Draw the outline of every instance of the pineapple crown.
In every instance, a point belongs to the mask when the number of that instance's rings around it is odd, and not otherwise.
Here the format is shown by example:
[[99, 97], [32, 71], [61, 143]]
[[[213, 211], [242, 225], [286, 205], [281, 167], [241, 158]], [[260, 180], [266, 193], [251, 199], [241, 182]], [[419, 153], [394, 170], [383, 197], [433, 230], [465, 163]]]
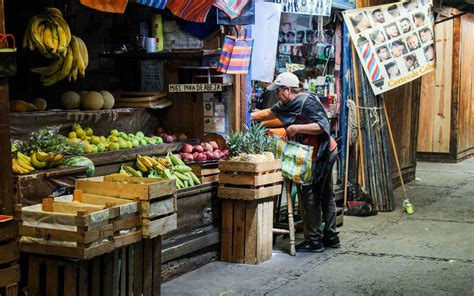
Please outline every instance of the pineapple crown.
[[256, 154], [261, 154], [266, 151], [271, 151], [272, 138], [268, 136], [268, 130], [261, 123], [253, 122], [252, 123], [245, 125], [242, 132], [236, 132], [230, 133], [227, 138], [227, 142], [229, 149], [231, 156], [238, 155], [239, 153]]

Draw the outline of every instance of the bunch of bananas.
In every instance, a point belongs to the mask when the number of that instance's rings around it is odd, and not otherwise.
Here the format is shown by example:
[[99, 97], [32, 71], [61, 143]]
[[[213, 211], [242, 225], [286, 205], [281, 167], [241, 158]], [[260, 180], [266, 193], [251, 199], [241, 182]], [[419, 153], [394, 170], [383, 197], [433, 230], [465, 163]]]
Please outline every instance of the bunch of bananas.
[[46, 8], [43, 12], [31, 18], [27, 26], [23, 40], [23, 47], [28, 48], [32, 51], [37, 50], [42, 55], [48, 58], [52, 58], [57, 56], [61, 56], [65, 57], [67, 53], [67, 49], [71, 40], [71, 31], [60, 10], [56, 8]]
[[47, 67], [34, 68], [30, 71], [41, 74], [40, 81], [46, 86], [52, 85], [55, 83], [66, 78], [70, 81], [76, 81], [79, 73], [80, 77], [85, 77], [85, 69], [87, 68], [89, 61], [88, 51], [86, 46], [82, 39], [73, 35], [70, 43], [66, 50], [66, 56], [59, 56], [57, 60]]
[[30, 156], [24, 154], [18, 151], [14, 155], [12, 159], [12, 169], [15, 174], [27, 174], [31, 173], [37, 169], [43, 169], [50, 168], [58, 166], [62, 163], [64, 157], [62, 154], [58, 154], [46, 153], [42, 151], [36, 151]]
[[57, 153], [55, 154], [51, 153], [47, 153], [40, 150], [38, 150], [31, 155], [31, 162], [33, 166], [37, 169], [40, 169], [56, 167], [60, 165], [63, 161], [65, 155]]
[[186, 165], [183, 161], [172, 153], [168, 153], [165, 157], [154, 157], [138, 155], [136, 161], [136, 169], [133, 168], [127, 165], [123, 165], [121, 168], [120, 173], [126, 174], [130, 176], [145, 176], [149, 178], [159, 178], [176, 179], [176, 184], [178, 189], [190, 187], [201, 183], [197, 176], [193, 173], [191, 168]]
[[15, 155], [17, 156], [12, 158], [12, 168], [14, 173], [17, 174], [22, 174], [20, 175], [32, 173], [35, 169], [32, 165], [32, 158], [18, 151]]

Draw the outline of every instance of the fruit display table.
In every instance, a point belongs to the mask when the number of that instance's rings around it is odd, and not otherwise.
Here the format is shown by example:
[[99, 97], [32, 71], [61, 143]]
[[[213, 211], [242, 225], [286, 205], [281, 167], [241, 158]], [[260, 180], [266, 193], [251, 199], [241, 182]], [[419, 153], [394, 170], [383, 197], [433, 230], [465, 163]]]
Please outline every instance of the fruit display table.
[[79, 122], [85, 126], [91, 127], [97, 135], [107, 134], [113, 128], [129, 133], [130, 132], [142, 131], [146, 134], [153, 132], [156, 127], [160, 118], [154, 110], [142, 108], [118, 108], [109, 110], [89, 111], [69, 110], [71, 111], [60, 110], [56, 110], [37, 112], [10, 113], [10, 126], [11, 138], [16, 139], [25, 139], [34, 131], [40, 127], [61, 125], [60, 133], [66, 135], [70, 131], [73, 124]]

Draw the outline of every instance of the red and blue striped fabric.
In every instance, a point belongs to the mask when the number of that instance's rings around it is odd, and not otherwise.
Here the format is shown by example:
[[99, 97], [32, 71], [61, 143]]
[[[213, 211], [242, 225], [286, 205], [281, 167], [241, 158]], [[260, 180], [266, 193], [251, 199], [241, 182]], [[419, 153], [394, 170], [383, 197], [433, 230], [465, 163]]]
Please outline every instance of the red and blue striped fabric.
[[137, 3], [140, 4], [159, 9], [165, 9], [165, 8], [167, 4], [168, 0], [137, 0]]
[[204, 23], [214, 3], [214, 0], [168, 0], [167, 6], [171, 11], [175, 15], [183, 19], [188, 21]]
[[241, 15], [242, 12], [245, 7], [249, 2], [251, 0], [216, 0], [214, 4], [214, 6], [215, 6], [223, 11], [228, 15], [230, 19], [233, 19]]
[[221, 53], [217, 71], [224, 73], [231, 74], [247, 74], [249, 67], [250, 63], [253, 44], [253, 39], [249, 38], [237, 38], [233, 36], [225, 36], [223, 47]]

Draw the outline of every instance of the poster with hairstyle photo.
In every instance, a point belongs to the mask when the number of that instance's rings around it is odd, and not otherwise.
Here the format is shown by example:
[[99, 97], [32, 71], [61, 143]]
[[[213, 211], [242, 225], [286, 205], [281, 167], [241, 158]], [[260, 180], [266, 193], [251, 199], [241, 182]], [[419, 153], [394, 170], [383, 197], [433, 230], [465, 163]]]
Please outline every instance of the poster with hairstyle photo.
[[378, 29], [376, 29], [369, 34], [369, 35], [374, 45], [380, 44], [386, 41], [386, 38], [383, 31]]
[[381, 46], [376, 49], [376, 52], [380, 62], [384, 62], [390, 59], [391, 59], [391, 54], [390, 56], [389, 50], [387, 46]]
[[403, 34], [407, 33], [413, 30], [413, 26], [409, 18], [403, 18], [399, 20], [399, 26], [401, 29]]
[[412, 0], [411, 2], [406, 2], [402, 3], [402, 7], [408, 12], [412, 12], [416, 9], [418, 8], [418, 3], [416, 1]]
[[419, 32], [420, 38], [422, 43], [425, 44], [433, 41], [434, 39], [433, 33], [431, 29], [427, 27], [420, 29]]
[[419, 38], [417, 34], [416, 33], [412, 33], [412, 34], [407, 36], [405, 40], [409, 50], [412, 51], [413, 51], [421, 47]]
[[360, 33], [370, 28], [372, 28], [372, 26], [366, 13], [365, 12], [361, 12], [351, 17], [350, 18], [351, 22], [354, 29], [356, 33]]
[[400, 36], [400, 32], [398, 28], [396, 23], [394, 22], [389, 24], [384, 27], [386, 33], [389, 39], [391, 39], [396, 38]]
[[296, 32], [294, 31], [288, 31], [286, 34], [286, 43], [290, 43], [289, 44], [297, 42], [296, 41]]
[[299, 31], [297, 31], [296, 34], [296, 43], [304, 43], [305, 41], [305, 31], [303, 30]]
[[390, 46], [391, 50], [392, 57], [395, 59], [400, 57], [408, 53], [408, 50], [406, 44], [400, 39], [396, 39], [398, 40], [393, 41]]
[[434, 60], [435, 58], [435, 49], [433, 44], [431, 44], [423, 48], [425, 58], [427, 62], [430, 62]]
[[385, 16], [381, 9], [374, 9], [371, 14], [373, 19], [374, 23], [379, 24], [384, 24], [385, 22]]
[[411, 54], [404, 57], [406, 67], [409, 72], [414, 70], [420, 67], [419, 61], [418, 60], [415, 54]]
[[314, 43], [316, 39], [315, 36], [316, 36], [315, 31], [311, 30], [306, 30], [306, 34], [305, 35], [306, 39], [305, 42], [308, 43]]
[[424, 13], [418, 12], [420, 13], [415, 13], [413, 16], [413, 22], [414, 22], [416, 27], [419, 28], [425, 25], [425, 18], [426, 18]]
[[390, 79], [392, 79], [396, 77], [401, 75], [399, 67], [398, 67], [396, 62], [391, 62], [386, 64], [385, 63], [385, 68], [388, 75]]
[[395, 19], [401, 16], [401, 14], [399, 8], [397, 4], [393, 4], [389, 6], [388, 6], [386, 10], [387, 10], [388, 15], [393, 19]]

